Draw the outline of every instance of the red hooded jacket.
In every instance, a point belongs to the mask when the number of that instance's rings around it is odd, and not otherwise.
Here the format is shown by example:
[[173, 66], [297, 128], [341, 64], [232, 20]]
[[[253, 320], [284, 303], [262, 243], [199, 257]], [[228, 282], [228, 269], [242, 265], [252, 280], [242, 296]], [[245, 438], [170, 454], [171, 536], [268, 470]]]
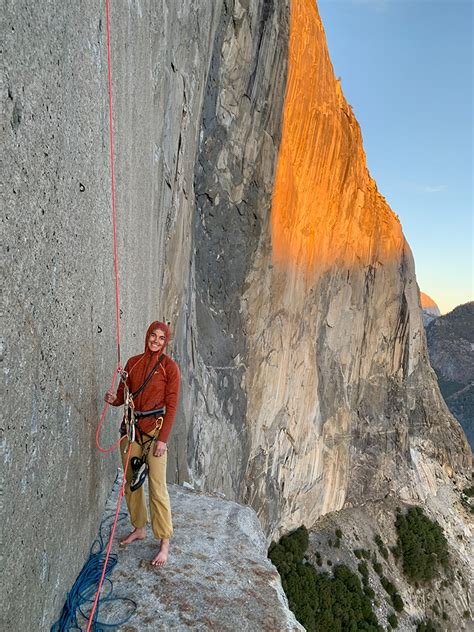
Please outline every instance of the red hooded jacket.
[[[142, 412], [159, 408], [165, 406], [166, 410], [161, 430], [158, 437], [159, 441], [166, 442], [170, 433], [176, 413], [178, 403], [180, 384], [180, 372], [177, 364], [169, 355], [164, 355], [162, 361], [145, 387], [134, 399], [135, 409]], [[145, 353], [131, 357], [125, 366], [125, 370], [128, 374], [126, 382], [130, 392], [135, 392], [143, 383], [163, 352], [171, 336], [170, 328], [164, 322], [154, 321], [148, 328], [145, 339]], [[148, 347], [148, 340], [151, 333], [156, 329], [160, 329], [165, 333], [166, 339], [162, 350], [158, 353], [152, 353]], [[152, 433], [155, 427], [155, 416], [140, 419], [139, 428], [146, 433]], [[118, 388], [114, 405], [119, 406], [124, 403], [124, 384], [122, 380]]]

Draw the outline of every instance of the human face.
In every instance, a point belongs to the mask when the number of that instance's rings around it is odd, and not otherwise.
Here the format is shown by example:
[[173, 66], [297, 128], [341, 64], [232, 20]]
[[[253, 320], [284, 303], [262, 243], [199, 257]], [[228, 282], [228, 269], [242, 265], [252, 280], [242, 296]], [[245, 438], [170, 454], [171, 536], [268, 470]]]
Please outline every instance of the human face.
[[148, 343], [148, 348], [152, 353], [156, 353], [161, 352], [163, 348], [166, 341], [166, 337], [165, 332], [160, 329], [156, 329], [151, 332], [148, 338], [147, 345]]

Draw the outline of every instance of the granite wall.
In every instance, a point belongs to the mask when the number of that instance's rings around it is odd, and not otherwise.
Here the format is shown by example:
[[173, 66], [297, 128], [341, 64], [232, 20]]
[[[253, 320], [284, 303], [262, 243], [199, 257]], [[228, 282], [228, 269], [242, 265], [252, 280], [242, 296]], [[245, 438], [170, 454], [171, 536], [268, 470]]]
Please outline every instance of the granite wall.
[[[3, 319], [5, 383], [4, 433], [2, 439], [4, 496], [2, 593], [9, 607], [2, 612], [3, 629], [48, 630], [88, 554], [118, 462], [117, 455], [101, 456], [95, 448], [95, 432], [104, 392], [108, 387], [116, 364], [114, 292], [110, 189], [105, 14], [104, 3], [89, 0], [79, 3], [8, 2], [3, 18], [5, 37], [5, 68], [2, 84], [3, 179], [6, 289]], [[145, 326], [156, 317], [173, 319], [176, 301], [162, 295], [167, 243], [174, 234], [184, 249], [175, 256], [188, 262], [194, 163], [205, 87], [222, 3], [136, 1], [111, 3], [117, 198], [123, 357], [142, 351]], [[109, 446], [117, 435], [118, 412], [108, 419], [100, 442]]]

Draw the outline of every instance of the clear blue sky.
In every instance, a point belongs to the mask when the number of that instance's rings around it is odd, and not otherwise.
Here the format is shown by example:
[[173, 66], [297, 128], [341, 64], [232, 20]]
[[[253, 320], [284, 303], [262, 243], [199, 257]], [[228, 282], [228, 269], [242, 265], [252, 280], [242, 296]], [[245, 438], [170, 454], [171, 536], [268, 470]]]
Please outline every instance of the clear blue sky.
[[444, 313], [473, 298], [473, 127], [473, 0], [319, 0], [317, 4], [323, 21], [335, 74], [340, 77], [344, 93], [361, 126], [369, 170], [393, 210], [399, 215], [405, 235], [414, 255], [419, 288], [432, 297]]

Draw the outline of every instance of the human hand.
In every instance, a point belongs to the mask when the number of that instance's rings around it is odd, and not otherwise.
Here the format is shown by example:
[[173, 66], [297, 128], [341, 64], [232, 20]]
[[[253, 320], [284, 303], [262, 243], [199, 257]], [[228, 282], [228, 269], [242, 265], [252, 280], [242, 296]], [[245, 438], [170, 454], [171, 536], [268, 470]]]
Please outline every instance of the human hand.
[[157, 440], [154, 445], [153, 454], [155, 457], [159, 457], [164, 455], [167, 449], [166, 443], [161, 441]]
[[112, 405], [115, 403], [116, 397], [115, 393], [111, 390], [108, 390], [105, 395], [104, 397], [104, 401]]

